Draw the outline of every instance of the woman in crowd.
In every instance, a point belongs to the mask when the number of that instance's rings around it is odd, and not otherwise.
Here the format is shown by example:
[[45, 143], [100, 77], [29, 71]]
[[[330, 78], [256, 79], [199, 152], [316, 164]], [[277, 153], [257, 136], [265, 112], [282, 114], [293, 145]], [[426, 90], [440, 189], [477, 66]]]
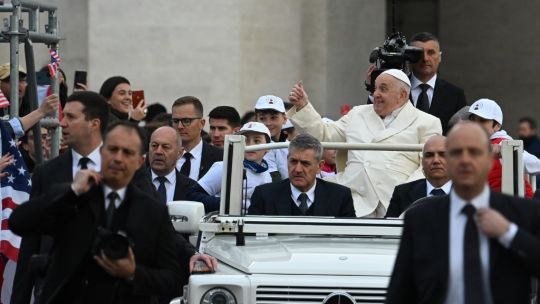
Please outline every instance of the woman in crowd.
[[99, 92], [108, 102], [111, 110], [110, 123], [119, 120], [129, 120], [138, 122], [144, 119], [146, 106], [144, 99], [134, 109], [132, 102], [132, 92], [130, 82], [125, 77], [119, 76], [114, 76], [107, 79], [102, 85]]

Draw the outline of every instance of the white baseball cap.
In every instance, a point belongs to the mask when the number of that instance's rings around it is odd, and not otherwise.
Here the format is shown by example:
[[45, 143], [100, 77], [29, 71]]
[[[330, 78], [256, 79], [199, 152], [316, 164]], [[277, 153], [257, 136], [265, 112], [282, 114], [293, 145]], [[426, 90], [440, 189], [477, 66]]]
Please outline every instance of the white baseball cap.
[[294, 125], [292, 123], [290, 119], [287, 119], [285, 123], [286, 124], [283, 124], [281, 129], [283, 130], [285, 129], [294, 128]]
[[469, 113], [474, 114], [480, 117], [485, 119], [494, 120], [502, 125], [503, 121], [503, 114], [501, 109], [499, 105], [494, 101], [489, 99], [484, 98], [476, 101], [469, 107]]
[[271, 137], [269, 129], [262, 123], [256, 122], [249, 122], [245, 124], [244, 124], [241, 129], [236, 133], [240, 135], [250, 132], [262, 133], [262, 134], [266, 135], [266, 137], [267, 143], [271, 142]]
[[396, 69], [388, 69], [381, 73], [381, 75], [386, 74], [390, 75], [406, 84], [410, 87], [412, 86], [408, 77], [403, 71]]
[[277, 111], [281, 113], [286, 113], [284, 104], [283, 100], [279, 97], [272, 95], [266, 95], [259, 97], [259, 98], [256, 103], [255, 108], [257, 110], [273, 110]]

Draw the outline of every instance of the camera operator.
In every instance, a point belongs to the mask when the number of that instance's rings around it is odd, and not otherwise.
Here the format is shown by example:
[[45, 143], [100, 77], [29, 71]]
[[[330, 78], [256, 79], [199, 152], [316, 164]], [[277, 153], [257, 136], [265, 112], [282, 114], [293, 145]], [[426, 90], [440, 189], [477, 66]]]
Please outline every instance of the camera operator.
[[156, 303], [157, 298], [171, 297], [179, 292], [196, 260], [204, 260], [212, 270], [216, 267], [215, 259], [204, 255], [194, 255], [194, 249], [186, 245], [178, 253], [174, 232], [166, 206], [131, 184], [134, 173], [143, 164], [143, 136], [140, 129], [132, 123], [121, 121], [110, 126], [100, 149], [101, 159], [101, 173], [88, 169], [77, 171], [72, 183], [56, 184], [43, 194], [32, 199], [15, 210], [8, 221], [13, 232], [23, 236], [49, 234], [54, 237], [55, 244], [43, 287], [38, 299], [38, 303]]
[[[414, 106], [421, 110], [439, 118], [441, 121], [444, 135], [448, 130], [448, 122], [452, 116], [454, 114], [466, 105], [464, 90], [438, 77], [438, 69], [442, 58], [442, 54], [438, 38], [432, 34], [427, 32], [421, 32], [413, 35], [410, 40], [410, 45], [414, 47], [418, 47], [423, 49], [423, 55], [420, 60], [409, 65], [412, 72], [409, 76], [411, 84], [411, 88], [410, 99]], [[366, 87], [371, 87], [371, 74], [375, 69], [375, 65], [372, 65], [368, 68], [366, 80]], [[368, 103], [372, 103], [372, 97], [370, 97]]]

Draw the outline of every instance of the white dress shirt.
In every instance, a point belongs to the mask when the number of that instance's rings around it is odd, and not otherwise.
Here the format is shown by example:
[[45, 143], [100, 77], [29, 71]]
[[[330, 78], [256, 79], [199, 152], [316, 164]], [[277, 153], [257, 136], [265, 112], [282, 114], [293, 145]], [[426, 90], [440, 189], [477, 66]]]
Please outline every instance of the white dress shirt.
[[[101, 146], [101, 144], [95, 149], [87, 156], [90, 160], [87, 164], [88, 169], [92, 169], [98, 172], [100, 172], [101, 166], [101, 156], [99, 151]], [[80, 160], [83, 156], [75, 151], [74, 149], [71, 149], [72, 157], [72, 176], [75, 177], [75, 174], [81, 169], [79, 163]]]
[[[126, 194], [127, 187], [125, 187], [115, 191], [118, 195], [119, 196], [119, 200], [115, 200], [115, 207], [118, 209], [122, 202], [124, 201]], [[103, 184], [104, 200], [105, 205], [105, 209], [106, 211], [109, 205], [109, 200], [107, 196], [112, 192], [113, 192], [113, 189]]]
[[[422, 90], [419, 86], [423, 83], [412, 74], [411, 75], [410, 79], [411, 81], [411, 93], [412, 101], [415, 107], [417, 106], [417, 101], [420, 94]], [[429, 105], [430, 107], [433, 97], [435, 84], [436, 82], [437, 76], [436, 74], [427, 82], [425, 83], [429, 85], [429, 87], [426, 93], [427, 93]]]
[[[452, 181], [450, 180], [441, 187], [438, 189], [442, 189], [445, 193], [445, 194], [449, 194], [452, 188]], [[436, 188], [426, 179], [426, 186], [427, 184], [426, 191], [426, 197], [430, 196], [434, 196], [431, 193], [432, 190]]]
[[[308, 197], [307, 203], [308, 209], [309, 209], [314, 202], [315, 198], [315, 194], [314, 193], [316, 186], [317, 182], [315, 178], [315, 182], [313, 185], [306, 193]], [[302, 192], [291, 183], [290, 185], [291, 189], [291, 197], [292, 199], [299, 208], [300, 204], [299, 197]]]
[[[169, 202], [174, 200], [174, 195], [176, 183], [176, 170], [172, 170], [168, 175], [164, 176], [166, 180], [164, 184], [166, 189], [166, 202]], [[161, 183], [157, 180], [158, 177], [152, 169], [151, 172], [152, 182], [155, 187], [156, 191]]]
[[[461, 212], [467, 202], [458, 196], [453, 189], [450, 194], [449, 231], [449, 263], [448, 290], [445, 304], [464, 303], [465, 288], [464, 283], [464, 238], [465, 226], [467, 222], [467, 216]], [[490, 259], [489, 250], [489, 239], [479, 230], [479, 247], [484, 287], [486, 303], [493, 303], [491, 295], [490, 282], [490, 270], [489, 263]], [[477, 197], [473, 198], [470, 202], [476, 209], [489, 207], [490, 191], [486, 184], [483, 191]], [[517, 227], [513, 222], [507, 232], [497, 240], [506, 248], [509, 247], [517, 232]]]
[[[185, 151], [184, 153], [188, 152], [192, 155], [191, 160], [191, 165], [189, 177], [190, 178], [196, 181], [199, 179], [199, 174], [202, 156], [203, 143], [202, 138], [199, 143], [192, 149], [189, 151]], [[178, 161], [176, 167], [178, 171], [181, 171], [182, 166], [185, 162], [187, 160], [183, 157], [181, 157]]]

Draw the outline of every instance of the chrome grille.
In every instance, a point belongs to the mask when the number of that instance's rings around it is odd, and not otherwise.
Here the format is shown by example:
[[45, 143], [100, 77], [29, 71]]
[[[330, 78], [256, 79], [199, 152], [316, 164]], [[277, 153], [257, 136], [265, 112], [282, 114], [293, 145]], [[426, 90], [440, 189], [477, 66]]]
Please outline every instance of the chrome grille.
[[379, 304], [385, 302], [386, 294], [386, 288], [352, 288], [330, 287], [286, 286], [258, 286], [256, 290], [256, 304], [276, 304], [280, 303], [295, 304], [320, 304], [329, 295], [334, 292], [345, 292], [352, 296], [357, 303], [368, 303]]

